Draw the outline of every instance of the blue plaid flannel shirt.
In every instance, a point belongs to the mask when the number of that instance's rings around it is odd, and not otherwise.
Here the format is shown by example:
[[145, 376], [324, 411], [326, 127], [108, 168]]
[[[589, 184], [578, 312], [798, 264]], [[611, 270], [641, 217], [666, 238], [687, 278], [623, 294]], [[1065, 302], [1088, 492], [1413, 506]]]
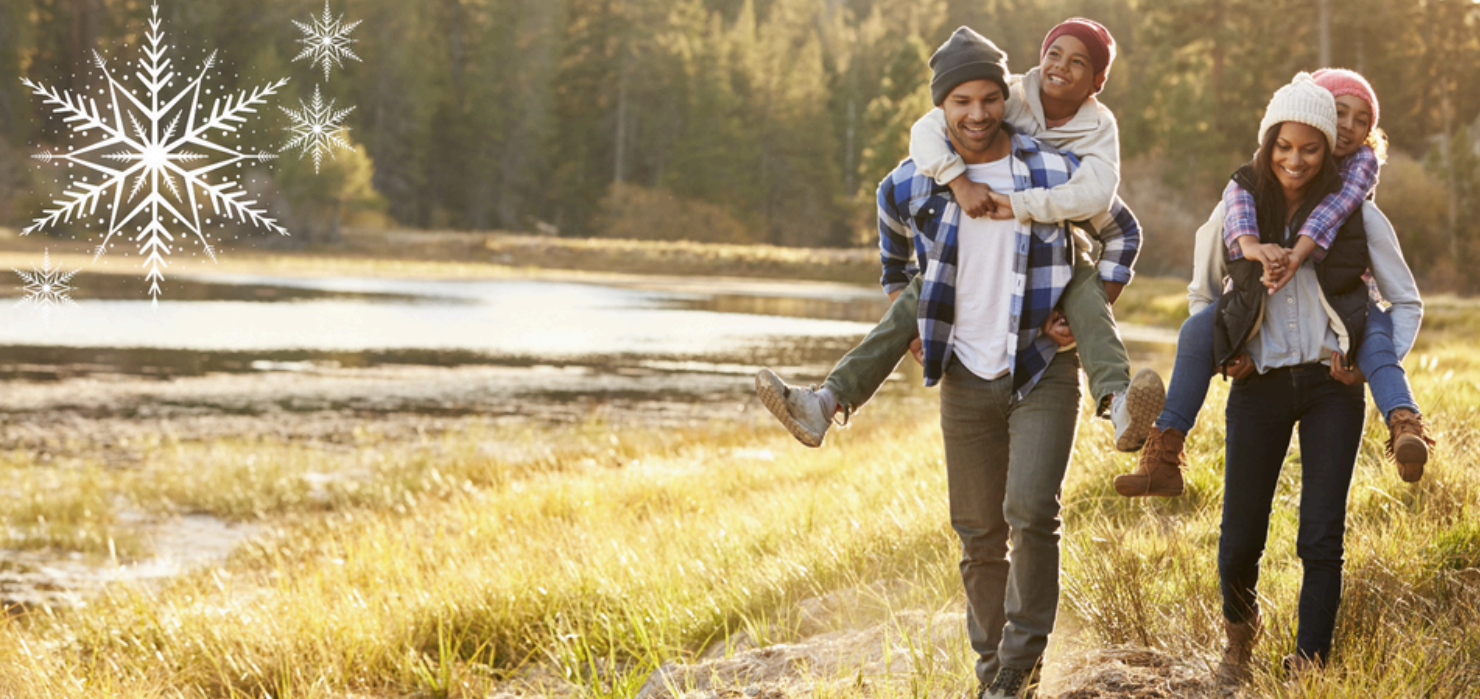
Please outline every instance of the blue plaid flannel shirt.
[[[882, 181], [877, 194], [883, 286], [888, 293], [906, 287], [918, 268], [924, 275], [919, 308], [920, 335], [923, 340], [925, 385], [936, 385], [952, 355], [960, 209], [948, 187], [918, 173], [913, 162], [907, 159]], [[1099, 239], [1104, 247], [1098, 267], [1103, 280], [1128, 284], [1141, 239], [1137, 219], [1117, 196], [1110, 209], [1087, 221], [1055, 224], [1036, 222], [1015, 224], [1017, 239], [1012, 269], [1016, 277], [1009, 325], [1015, 332], [1008, 344], [1015, 397], [1025, 397], [1045, 371], [1059, 347], [1040, 330], [1073, 277], [1072, 225]], [[1080, 163], [1074, 155], [1060, 152], [1023, 134], [1012, 134], [1011, 170], [1017, 189], [1050, 188], [1067, 182]]]

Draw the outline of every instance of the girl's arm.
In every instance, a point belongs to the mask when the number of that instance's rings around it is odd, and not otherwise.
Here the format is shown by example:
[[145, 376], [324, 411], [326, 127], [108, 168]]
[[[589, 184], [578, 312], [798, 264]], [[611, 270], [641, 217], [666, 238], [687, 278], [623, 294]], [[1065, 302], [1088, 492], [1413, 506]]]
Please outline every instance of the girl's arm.
[[1244, 255], [1241, 238], [1251, 237], [1256, 245], [1260, 238], [1257, 221], [1256, 207], [1252, 194], [1231, 179], [1223, 192], [1222, 199], [1225, 213], [1223, 225], [1223, 238], [1231, 259], [1242, 259]]
[[[1287, 252], [1280, 245], [1260, 243], [1255, 204], [1252, 195], [1235, 181], [1230, 180], [1224, 191], [1223, 204], [1225, 214], [1223, 222], [1223, 237], [1231, 259], [1247, 259], [1259, 262], [1263, 267], [1267, 286], [1286, 275], [1293, 276], [1294, 267]], [[1271, 268], [1275, 265], [1279, 266], [1280, 271]]]
[[1283, 276], [1270, 285], [1272, 293], [1294, 276], [1294, 272], [1309, 258], [1319, 262], [1327, 252], [1341, 226], [1376, 186], [1378, 163], [1371, 147], [1363, 146], [1343, 162], [1341, 174], [1343, 184], [1341, 189], [1325, 197], [1302, 226], [1293, 249], [1290, 253], [1287, 267]]
[[1329, 249], [1340, 227], [1371, 193], [1377, 184], [1379, 165], [1375, 154], [1370, 147], [1364, 145], [1345, 159], [1341, 167], [1342, 188], [1326, 196], [1315, 208], [1300, 229], [1299, 236], [1301, 240], [1310, 239], [1314, 244], [1311, 254], [1316, 261], [1321, 261]]

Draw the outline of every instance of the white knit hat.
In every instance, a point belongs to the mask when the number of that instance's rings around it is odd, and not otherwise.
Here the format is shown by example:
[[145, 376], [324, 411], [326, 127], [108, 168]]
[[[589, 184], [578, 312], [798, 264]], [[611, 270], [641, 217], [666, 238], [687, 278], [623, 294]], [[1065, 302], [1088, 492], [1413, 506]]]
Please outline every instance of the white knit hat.
[[1328, 139], [1327, 148], [1333, 147], [1336, 140], [1337, 114], [1335, 99], [1331, 92], [1317, 84], [1309, 73], [1299, 72], [1292, 82], [1276, 91], [1266, 110], [1259, 127], [1259, 141], [1262, 146], [1267, 133], [1273, 125], [1289, 121], [1305, 124], [1322, 132]]

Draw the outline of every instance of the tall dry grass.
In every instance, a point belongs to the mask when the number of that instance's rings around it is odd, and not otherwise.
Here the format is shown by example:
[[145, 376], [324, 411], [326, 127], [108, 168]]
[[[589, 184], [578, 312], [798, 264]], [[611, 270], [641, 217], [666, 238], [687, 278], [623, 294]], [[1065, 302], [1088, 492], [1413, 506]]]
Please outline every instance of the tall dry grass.
[[[1440, 441], [1421, 483], [1405, 485], [1382, 453], [1388, 432], [1372, 406], [1349, 499], [1344, 593], [1331, 669], [1293, 684], [1280, 670], [1280, 660], [1293, 649], [1301, 568], [1295, 552], [1300, 476], [1298, 447], [1291, 450], [1277, 492], [1259, 590], [1267, 632], [1257, 649], [1254, 693], [1259, 696], [1353, 697], [1472, 697], [1480, 688], [1480, 482], [1475, 470], [1477, 442], [1476, 407], [1480, 402], [1480, 360], [1467, 345], [1453, 342], [1414, 355], [1407, 362], [1415, 392]], [[1213, 393], [1187, 443], [1191, 465], [1187, 495], [1176, 499], [1125, 500], [1108, 489], [1111, 477], [1125, 467], [1124, 458], [1110, 455], [1104, 435], [1083, 433], [1075, 451], [1078, 468], [1066, 486], [1066, 602], [1102, 643], [1135, 645], [1211, 660], [1223, 637], [1215, 563], [1221, 504], [1226, 385], [1215, 380]]]
[[[799, 639], [798, 599], [898, 577], [916, 583], [904, 605], [931, 610], [958, 608], [960, 597], [933, 394], [916, 390], [870, 408], [820, 450], [803, 450], [763, 415], [745, 412], [696, 429], [644, 430], [603, 425], [509, 429], [478, 426], [403, 443], [369, 435], [338, 449], [245, 440], [154, 445], [143, 470], [124, 473], [84, 461], [61, 468], [12, 453], [0, 467], [16, 493], [0, 510], [12, 540], [100, 553], [118, 510], [191, 511], [264, 522], [269, 532], [243, 548], [221, 569], [196, 572], [155, 588], [114, 588], [82, 608], [32, 610], [0, 627], [0, 697], [220, 697], [485, 696], [519, 668], [540, 664], [592, 697], [630, 697], [659, 663], [689, 658], [741, 628], [768, 643]], [[1475, 472], [1480, 359], [1462, 339], [1439, 341], [1437, 332], [1407, 366], [1441, 441], [1423, 483], [1404, 485], [1380, 454], [1386, 431], [1371, 414], [1350, 499], [1346, 590], [1331, 668], [1293, 685], [1279, 673], [1279, 658], [1292, 648], [1299, 566], [1294, 550], [1299, 452], [1293, 452], [1280, 486], [1260, 590], [1269, 630], [1258, 649], [1254, 696], [1471, 696], [1480, 688], [1480, 475]], [[1215, 558], [1220, 506], [1225, 385], [1218, 381], [1188, 444], [1192, 467], [1185, 497], [1129, 501], [1112, 493], [1110, 479], [1131, 467], [1133, 456], [1114, 453], [1103, 422], [1083, 420], [1064, 494], [1064, 620], [1084, 644], [1144, 646], [1210, 664], [1221, 642]], [[960, 656], [921, 662], [910, 674], [870, 685], [880, 696], [947, 696], [971, 684], [963, 645]], [[1149, 300], [1175, 293], [1148, 287]]]

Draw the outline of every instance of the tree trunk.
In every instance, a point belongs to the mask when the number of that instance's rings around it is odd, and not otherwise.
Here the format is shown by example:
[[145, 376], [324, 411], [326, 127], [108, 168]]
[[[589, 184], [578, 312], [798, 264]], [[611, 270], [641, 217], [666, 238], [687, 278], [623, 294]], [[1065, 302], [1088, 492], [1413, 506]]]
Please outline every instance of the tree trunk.
[[71, 0], [71, 32], [69, 49], [71, 66], [70, 74], [72, 81], [70, 87], [79, 93], [84, 92], [88, 81], [86, 76], [90, 75], [97, 32], [97, 15], [96, 0]]
[[1329, 0], [1319, 0], [1318, 6], [1319, 10], [1318, 24], [1319, 28], [1319, 51], [1318, 62], [1320, 67], [1330, 67], [1332, 59], [1331, 52], [1330, 15]]
[[848, 196], [855, 194], [855, 184], [856, 172], [854, 143], [856, 118], [856, 97], [850, 95], [847, 105], [847, 121], [845, 133], [845, 191]]
[[[1450, 240], [1450, 259], [1458, 262], [1461, 258], [1459, 219], [1459, 207], [1460, 197], [1458, 176], [1454, 151], [1456, 147], [1449, 82], [1446, 78], [1440, 78], [1442, 127], [1444, 142], [1442, 157], [1443, 167], [1445, 171], [1448, 197], [1448, 228]], [[1470, 148], [1470, 143], [1464, 143], [1463, 147]]]
[[615, 137], [615, 163], [614, 182], [619, 183], [625, 181], [627, 170], [626, 138], [627, 134], [627, 116], [629, 69], [629, 59], [627, 53], [624, 49], [619, 70], [617, 107]]

